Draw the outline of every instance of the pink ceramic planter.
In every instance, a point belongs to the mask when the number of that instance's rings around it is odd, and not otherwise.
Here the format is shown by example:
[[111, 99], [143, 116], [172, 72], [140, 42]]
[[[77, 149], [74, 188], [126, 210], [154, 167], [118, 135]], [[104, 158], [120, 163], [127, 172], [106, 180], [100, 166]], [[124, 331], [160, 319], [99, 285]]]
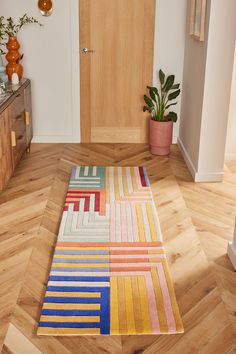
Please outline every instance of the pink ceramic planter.
[[170, 147], [172, 142], [173, 122], [171, 121], [163, 122], [155, 121], [151, 119], [150, 120], [150, 125], [149, 123], [150, 131], [150, 150], [152, 154], [157, 155], [164, 156], [169, 155], [170, 151]]

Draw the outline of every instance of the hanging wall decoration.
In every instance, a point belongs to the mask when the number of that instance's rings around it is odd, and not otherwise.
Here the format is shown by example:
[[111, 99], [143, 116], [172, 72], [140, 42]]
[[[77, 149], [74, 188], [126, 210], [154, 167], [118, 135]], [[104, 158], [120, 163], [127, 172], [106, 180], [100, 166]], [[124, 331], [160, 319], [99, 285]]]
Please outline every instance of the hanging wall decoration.
[[207, 0], [191, 0], [191, 6], [190, 31], [190, 35], [194, 38], [200, 41], [204, 41], [205, 37], [205, 20], [206, 16]]
[[50, 16], [52, 14], [53, 8], [53, 4], [51, 0], [39, 0], [38, 3], [38, 7], [42, 16]]

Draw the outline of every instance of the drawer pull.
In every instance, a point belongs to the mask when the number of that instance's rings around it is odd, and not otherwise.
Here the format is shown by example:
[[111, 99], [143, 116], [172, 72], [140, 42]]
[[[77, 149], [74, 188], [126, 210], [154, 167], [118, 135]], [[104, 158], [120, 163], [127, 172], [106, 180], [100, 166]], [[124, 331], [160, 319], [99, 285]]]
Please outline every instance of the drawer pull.
[[15, 131], [11, 131], [11, 137], [12, 147], [16, 147], [16, 135]]
[[17, 137], [17, 140], [21, 140], [24, 136], [25, 135], [21, 135]]
[[16, 118], [16, 120], [18, 120], [22, 119], [22, 115], [20, 113]]
[[30, 113], [29, 112], [25, 112], [25, 120], [26, 126], [29, 126], [30, 124]]

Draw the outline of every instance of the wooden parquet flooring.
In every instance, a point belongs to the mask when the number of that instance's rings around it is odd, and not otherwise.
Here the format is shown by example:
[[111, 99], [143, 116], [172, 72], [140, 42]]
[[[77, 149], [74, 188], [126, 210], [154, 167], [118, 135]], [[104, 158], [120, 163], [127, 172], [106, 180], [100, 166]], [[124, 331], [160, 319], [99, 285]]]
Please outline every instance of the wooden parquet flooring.
[[[214, 184], [194, 184], [177, 147], [173, 146], [170, 158], [151, 156], [147, 145], [137, 144], [33, 144], [31, 153], [22, 160], [7, 188], [0, 196], [0, 342], [2, 353], [31, 354], [37, 353], [62, 354], [146, 354], [169, 353], [173, 354], [202, 353], [236, 353], [236, 275], [226, 254], [228, 240], [232, 238], [236, 209], [236, 162], [226, 162], [224, 183]], [[185, 328], [185, 333], [181, 335], [159, 336], [61, 337], [36, 337], [36, 330], [41, 308], [60, 220], [70, 169], [73, 164], [92, 165], [118, 165], [122, 166], [143, 165], [147, 167], [160, 219], [176, 294]]]

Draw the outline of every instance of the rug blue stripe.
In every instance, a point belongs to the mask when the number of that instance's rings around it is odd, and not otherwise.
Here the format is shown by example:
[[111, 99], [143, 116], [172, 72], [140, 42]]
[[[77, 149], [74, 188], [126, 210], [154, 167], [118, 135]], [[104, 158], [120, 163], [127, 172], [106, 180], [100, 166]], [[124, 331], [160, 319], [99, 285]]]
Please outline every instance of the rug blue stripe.
[[75, 323], [69, 322], [39, 322], [39, 327], [43, 327], [58, 328], [100, 328], [100, 323], [94, 322], [80, 322], [82, 323], [74, 322]]
[[93, 264], [102, 263], [109, 263], [109, 259], [69, 259], [57, 258], [53, 258], [53, 263], [75, 263], [73, 264], [80, 263], [89, 263]]
[[52, 281], [75, 281], [92, 282], [108, 282], [110, 281], [110, 277], [106, 277], [100, 276], [102, 277], [84, 276], [49, 276], [49, 280]]
[[109, 273], [109, 268], [51, 268], [52, 271], [61, 272], [61, 271], [66, 272], [92, 272], [90, 273], [95, 272], [105, 272]]
[[70, 179], [74, 179], [76, 174], [76, 171], [77, 167], [75, 166], [73, 166], [71, 170], [71, 174]]
[[45, 303], [70, 303], [75, 304], [79, 303], [88, 304], [95, 304], [100, 303], [101, 299], [102, 298], [80, 298], [76, 297], [72, 298], [64, 297], [66, 298], [60, 297], [54, 297], [46, 296], [44, 300]]
[[42, 315], [53, 316], [100, 316], [101, 314], [102, 313], [98, 310], [59, 310], [43, 309], [42, 311]]
[[149, 187], [150, 185], [149, 180], [146, 169], [147, 168], [143, 167], [144, 177], [146, 182], [146, 186]]
[[101, 298], [101, 334], [110, 334], [110, 288], [106, 288], [103, 292]]
[[67, 286], [48, 286], [47, 289], [47, 291], [64, 292], [102, 292], [106, 291], [107, 287], [85, 287]]

